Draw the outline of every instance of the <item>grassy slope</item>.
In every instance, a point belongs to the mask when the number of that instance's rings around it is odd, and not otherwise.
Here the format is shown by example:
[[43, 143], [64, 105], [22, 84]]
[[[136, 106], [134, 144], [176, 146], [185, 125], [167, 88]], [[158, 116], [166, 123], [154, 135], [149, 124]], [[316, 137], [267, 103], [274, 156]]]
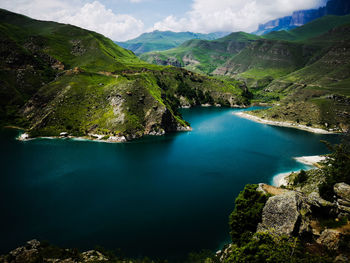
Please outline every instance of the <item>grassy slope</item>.
[[219, 66], [226, 62], [229, 58], [238, 53], [248, 45], [252, 41], [259, 39], [260, 37], [242, 32], [237, 32], [216, 40], [209, 41], [203, 40], [191, 40], [187, 41], [180, 46], [176, 48], [160, 52], [152, 52], [143, 54], [139, 57], [147, 62], [152, 63], [166, 65], [170, 64], [171, 65], [182, 66], [187, 69], [193, 71], [207, 74], [212, 72]]
[[350, 67], [349, 63], [350, 59], [350, 24], [335, 28], [324, 34], [315, 38], [308, 39], [307, 42], [311, 44], [316, 44], [323, 47], [309, 62], [306, 66], [299, 70], [293, 72], [272, 82], [266, 89], [273, 94], [277, 94], [283, 99], [278, 107], [262, 111], [256, 114], [262, 117], [271, 118], [284, 121], [291, 121], [323, 128], [329, 128], [337, 130], [345, 130], [349, 129], [350, 119], [350, 85]]
[[119, 45], [124, 48], [131, 50], [137, 54], [141, 54], [146, 52], [167, 50], [178, 46], [188, 40], [195, 39], [199, 39], [212, 40], [217, 38], [223, 35], [218, 33], [204, 34], [188, 32], [183, 32], [159, 31], [154, 31], [149, 33], [145, 33], [138, 37], [134, 39], [123, 42], [115, 42]]
[[[271, 118], [277, 120], [297, 122], [314, 126], [339, 130], [346, 130], [349, 126], [349, 85], [350, 81], [349, 52], [350, 33], [349, 29], [350, 16], [327, 16], [290, 31], [273, 32], [259, 39], [251, 40], [247, 47], [236, 53], [227, 54], [227, 56], [213, 57], [212, 52], [224, 44], [216, 40], [214, 48], [210, 45], [214, 41], [187, 42], [178, 48], [164, 52], [146, 54], [141, 58], [151, 62], [159, 62], [166, 61], [171, 57], [181, 62], [185, 67], [208, 73], [214, 69], [213, 74], [233, 76], [246, 82], [248, 87], [252, 88], [257, 102], [275, 102], [282, 105], [268, 110], [261, 111], [258, 115], [262, 117]], [[186, 54], [196, 55], [197, 63], [185, 65], [181, 59]], [[227, 37], [220, 41], [228, 43]]]
[[56, 23], [33, 20], [27, 17], [0, 10], [0, 24], [1, 40], [0, 51], [1, 58], [0, 71], [1, 81], [4, 87], [1, 91], [0, 111], [2, 125], [18, 125], [28, 128], [32, 136], [47, 135], [57, 135], [64, 130], [73, 135], [84, 135], [92, 133], [111, 135], [124, 135], [131, 138], [154, 132], [171, 131], [187, 125], [176, 110], [182, 103], [194, 105], [204, 103], [238, 104], [247, 101], [241, 95], [242, 91], [235, 82], [224, 82], [190, 73], [185, 70], [148, 64], [138, 59], [133, 53], [118, 46], [102, 35], [73, 26]]

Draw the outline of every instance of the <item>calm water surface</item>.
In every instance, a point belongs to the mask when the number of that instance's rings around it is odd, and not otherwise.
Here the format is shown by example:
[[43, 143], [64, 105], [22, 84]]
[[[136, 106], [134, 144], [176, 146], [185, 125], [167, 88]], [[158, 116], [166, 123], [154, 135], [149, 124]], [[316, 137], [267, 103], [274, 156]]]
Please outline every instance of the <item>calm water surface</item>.
[[40, 139], [24, 142], [13, 140], [18, 132], [13, 130], [0, 130], [1, 179], [0, 184], [0, 253], [4, 253], [33, 238], [49, 241], [55, 245], [88, 249], [100, 245], [110, 249], [120, 248], [126, 255], [177, 258], [181, 258], [189, 252], [201, 249], [218, 249], [224, 242], [229, 240], [228, 217], [234, 206], [234, 199], [245, 184], [261, 182], [270, 183], [274, 174], [305, 168], [291, 157], [327, 153], [327, 149], [319, 140], [324, 139], [335, 142], [338, 137], [327, 135], [318, 135], [298, 130], [264, 125], [234, 116], [234, 109], [202, 108], [183, 110], [183, 117], [192, 124], [193, 131], [173, 134], [160, 137], [151, 137], [125, 144], [110, 144], [84, 141]]

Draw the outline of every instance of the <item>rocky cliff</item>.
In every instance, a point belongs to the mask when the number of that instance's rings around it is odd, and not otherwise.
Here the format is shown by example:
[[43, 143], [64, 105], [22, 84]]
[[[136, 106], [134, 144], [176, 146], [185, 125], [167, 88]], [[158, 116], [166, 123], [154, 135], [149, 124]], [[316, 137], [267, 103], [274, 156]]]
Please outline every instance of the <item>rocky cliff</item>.
[[139, 60], [133, 53], [118, 46], [102, 35], [73, 26], [51, 22], [38, 21], [0, 9], [0, 74], [1, 78], [0, 101], [0, 125], [19, 126], [27, 131], [21, 139], [42, 136], [82, 137], [107, 141], [118, 142], [141, 137], [145, 135], [161, 135], [168, 132], [190, 130], [189, 124], [183, 120], [178, 110], [179, 107], [206, 104], [228, 106], [243, 105], [249, 101], [241, 95], [245, 92], [237, 82], [227, 82], [203, 76], [178, 68], [154, 66]]
[[[289, 184], [284, 189], [263, 184], [259, 184], [255, 191], [267, 197], [262, 210], [249, 209], [251, 213], [255, 214], [260, 221], [251, 232], [240, 230], [240, 240], [233, 239], [233, 243], [228, 245], [224, 249], [217, 252], [216, 256], [219, 262], [229, 263], [234, 262], [259, 262], [267, 260], [274, 262], [350, 262], [350, 206], [349, 197], [350, 185], [340, 183], [333, 185], [337, 196], [334, 202], [329, 202], [320, 197], [318, 187], [322, 180], [322, 176], [314, 178], [315, 172], [314, 170], [303, 184], [296, 186], [292, 181], [297, 175], [291, 175]], [[236, 199], [236, 205], [240, 206], [230, 217], [244, 217], [240, 220], [251, 220], [252, 216], [247, 213], [238, 215], [239, 211], [243, 209]], [[252, 207], [256, 204], [251, 200], [244, 204], [248, 207]], [[241, 193], [248, 200], [252, 194], [246, 194], [247, 188]], [[245, 224], [241, 224], [241, 228], [246, 228]], [[273, 251], [267, 252], [269, 246]], [[233, 224], [236, 228], [240, 226]]]
[[302, 10], [296, 11], [290, 16], [288, 16], [269, 21], [263, 24], [260, 24], [257, 31], [253, 32], [253, 34], [262, 35], [266, 34], [273, 31], [288, 30], [301, 26], [318, 18], [328, 15], [337, 15], [342, 16], [350, 13], [350, 5], [349, 1], [345, 0], [331, 0], [327, 2], [326, 6], [322, 7], [318, 9]]

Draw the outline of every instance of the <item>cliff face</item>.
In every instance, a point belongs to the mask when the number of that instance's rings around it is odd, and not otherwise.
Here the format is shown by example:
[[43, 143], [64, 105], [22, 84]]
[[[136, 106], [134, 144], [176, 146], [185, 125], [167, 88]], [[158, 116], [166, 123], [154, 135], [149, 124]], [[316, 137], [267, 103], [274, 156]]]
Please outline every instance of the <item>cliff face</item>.
[[257, 31], [253, 32], [253, 34], [262, 35], [266, 34], [273, 31], [288, 30], [301, 26], [318, 18], [322, 17], [326, 15], [337, 15], [342, 16], [350, 13], [350, 2], [346, 0], [331, 0], [327, 2], [326, 6], [322, 7], [318, 9], [302, 10], [296, 11], [290, 16], [288, 16], [269, 21], [263, 24], [260, 24]]
[[73, 26], [50, 22], [39, 21], [0, 9], [0, 96], [0, 125], [19, 126], [27, 130], [27, 134], [22, 138], [44, 136], [74, 136], [94, 138], [117, 142], [140, 137], [144, 135], [161, 135], [167, 132], [190, 129], [189, 124], [182, 119], [177, 109], [183, 105], [216, 104], [231, 106], [244, 103], [241, 99], [242, 90], [236, 84], [215, 80], [177, 68], [167, 68], [151, 65], [141, 61], [130, 51], [123, 49], [102, 35]]

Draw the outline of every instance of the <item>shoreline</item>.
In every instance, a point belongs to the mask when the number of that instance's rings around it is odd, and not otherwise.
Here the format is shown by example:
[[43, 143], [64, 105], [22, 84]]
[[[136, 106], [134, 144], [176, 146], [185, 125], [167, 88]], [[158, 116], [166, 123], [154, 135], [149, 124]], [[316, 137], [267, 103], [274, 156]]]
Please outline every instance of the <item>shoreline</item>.
[[310, 132], [318, 134], [337, 134], [337, 132], [334, 132], [319, 128], [314, 128], [303, 125], [290, 122], [274, 121], [261, 118], [244, 112], [234, 112], [233, 114], [239, 117], [251, 120], [252, 121], [263, 124], [282, 127], [293, 128]]
[[[107, 136], [105, 135], [94, 134], [90, 134], [87, 136], [79, 137], [68, 135], [52, 136], [30, 137], [28, 136], [30, 135], [25, 132], [24, 132], [15, 137], [15, 140], [22, 141], [22, 142], [29, 141], [37, 139], [68, 139], [76, 141], [87, 141], [91, 142], [112, 143], [125, 143], [130, 141], [132, 140], [129, 140], [124, 136], [111, 136], [110, 135], [108, 139], [101, 139]], [[143, 134], [145, 135], [139, 138], [141, 138], [145, 136], [162, 136], [166, 134], [164, 131], [162, 132], [157, 133]], [[188, 126], [177, 129], [177, 132], [181, 132], [192, 131], [192, 127]], [[138, 139], [133, 137], [132, 139]]]
[[276, 174], [273, 176], [271, 181], [273, 186], [280, 187], [283, 185], [286, 186], [288, 183], [288, 177], [291, 173], [298, 172], [301, 170], [310, 170], [316, 168], [320, 168], [319, 162], [320, 162], [326, 159], [326, 156], [318, 155], [312, 155], [314, 156], [309, 156], [293, 157], [292, 159], [296, 160], [296, 161], [305, 165], [305, 169], [298, 169], [292, 170], [288, 172], [284, 172]]

